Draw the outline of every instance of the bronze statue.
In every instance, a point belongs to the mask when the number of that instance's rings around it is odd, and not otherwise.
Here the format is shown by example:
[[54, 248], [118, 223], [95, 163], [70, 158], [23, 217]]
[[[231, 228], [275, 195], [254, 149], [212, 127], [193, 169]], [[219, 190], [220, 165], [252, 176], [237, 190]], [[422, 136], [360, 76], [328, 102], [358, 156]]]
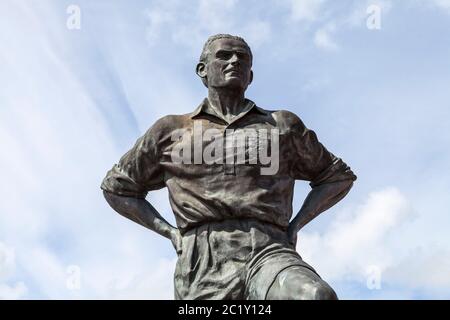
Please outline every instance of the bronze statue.
[[[251, 49], [242, 38], [226, 34], [219, 34], [208, 38], [195, 71], [208, 89], [208, 96], [193, 112], [182, 115], [169, 115], [158, 120], [136, 143], [107, 174], [101, 187], [110, 206], [120, 214], [170, 239], [178, 255], [174, 279], [176, 299], [337, 299], [336, 293], [295, 250], [298, 231], [317, 216], [341, 200], [349, 191], [356, 177], [346, 164], [327, 150], [295, 114], [285, 110], [271, 111], [260, 108], [243, 96], [253, 78]], [[168, 187], [170, 203], [176, 218], [177, 228], [169, 224], [145, 198], [148, 191]], [[292, 203], [295, 179], [309, 181], [312, 188], [297, 215], [292, 219]]]

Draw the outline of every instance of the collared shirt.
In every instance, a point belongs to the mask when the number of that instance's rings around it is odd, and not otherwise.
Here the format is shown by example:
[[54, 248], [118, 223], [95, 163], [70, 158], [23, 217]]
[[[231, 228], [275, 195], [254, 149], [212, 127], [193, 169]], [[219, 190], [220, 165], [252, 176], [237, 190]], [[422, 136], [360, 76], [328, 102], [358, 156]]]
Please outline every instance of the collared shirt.
[[[103, 190], [122, 196], [144, 198], [149, 191], [167, 187], [171, 206], [175, 216], [177, 225], [182, 233], [189, 229], [207, 222], [230, 219], [251, 218], [276, 225], [284, 229], [288, 227], [292, 212], [292, 204], [295, 180], [304, 180], [310, 182], [311, 187], [326, 183], [347, 180], [355, 180], [356, 176], [344, 162], [332, 154], [319, 142], [315, 133], [307, 128], [295, 113], [283, 110], [270, 111], [257, 107], [252, 101], [245, 99], [241, 113], [228, 122], [205, 99], [192, 113], [181, 115], [169, 115], [158, 120], [135, 144], [106, 175], [101, 186]], [[244, 141], [237, 138], [241, 132], [252, 133], [244, 136]], [[213, 156], [208, 161], [207, 155]]]

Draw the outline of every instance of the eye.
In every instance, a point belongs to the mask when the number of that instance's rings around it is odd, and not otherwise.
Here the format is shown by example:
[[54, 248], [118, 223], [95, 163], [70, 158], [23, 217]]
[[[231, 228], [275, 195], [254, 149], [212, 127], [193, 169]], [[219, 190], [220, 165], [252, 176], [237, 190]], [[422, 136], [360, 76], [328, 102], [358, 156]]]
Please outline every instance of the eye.
[[231, 58], [232, 54], [233, 53], [229, 51], [225, 51], [221, 50], [223, 51], [219, 51], [216, 53], [216, 57], [223, 60], [229, 60]]
[[239, 59], [248, 61], [249, 59], [249, 55], [247, 53], [243, 52], [237, 52], [237, 55]]

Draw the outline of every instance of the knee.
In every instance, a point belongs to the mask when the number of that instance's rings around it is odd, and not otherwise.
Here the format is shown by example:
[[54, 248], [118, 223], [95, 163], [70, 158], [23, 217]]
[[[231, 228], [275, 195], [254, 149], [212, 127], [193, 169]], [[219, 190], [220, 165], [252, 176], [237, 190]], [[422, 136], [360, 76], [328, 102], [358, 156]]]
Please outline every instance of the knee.
[[335, 292], [326, 282], [322, 281], [320, 281], [314, 285], [311, 291], [311, 296], [313, 300], [338, 300], [338, 298]]
[[294, 299], [299, 300], [338, 300], [337, 296], [335, 292], [327, 283], [322, 280], [317, 281], [305, 282], [297, 285], [297, 290], [293, 291]]
[[301, 270], [297, 270], [294, 268], [286, 270], [279, 274], [275, 282], [268, 292], [268, 299], [318, 300], [338, 300], [337, 296], [334, 290], [324, 281], [318, 276], [309, 271]]

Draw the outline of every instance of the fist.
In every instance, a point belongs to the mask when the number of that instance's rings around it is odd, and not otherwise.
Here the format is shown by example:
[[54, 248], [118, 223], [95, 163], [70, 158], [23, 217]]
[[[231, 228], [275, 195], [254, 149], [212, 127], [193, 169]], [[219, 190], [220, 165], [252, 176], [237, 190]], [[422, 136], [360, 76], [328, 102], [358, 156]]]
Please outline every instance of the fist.
[[289, 227], [287, 232], [288, 234], [288, 240], [289, 244], [293, 247], [294, 251], [296, 249], [297, 239], [298, 230], [297, 230], [293, 228]]
[[171, 232], [171, 242], [175, 249], [177, 254], [180, 255], [182, 252], [182, 237], [178, 228], [173, 228]]

